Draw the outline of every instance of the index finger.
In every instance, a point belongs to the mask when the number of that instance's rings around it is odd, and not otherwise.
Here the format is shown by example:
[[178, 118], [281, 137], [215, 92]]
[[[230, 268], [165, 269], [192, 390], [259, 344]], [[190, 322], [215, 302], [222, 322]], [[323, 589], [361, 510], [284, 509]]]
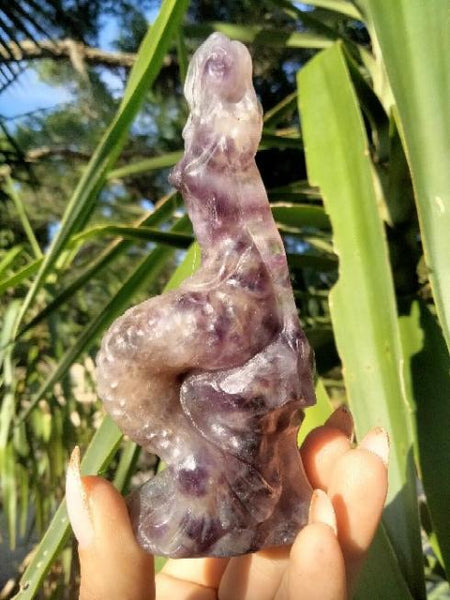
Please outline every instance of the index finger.
[[334, 411], [325, 424], [314, 429], [307, 435], [300, 449], [300, 453], [306, 474], [313, 489], [321, 489], [326, 492], [336, 461], [351, 448], [351, 441], [353, 434], [353, 418], [346, 407], [342, 406]]
[[72, 455], [67, 473], [66, 496], [69, 517], [75, 534], [79, 542], [79, 553], [81, 575], [80, 600], [151, 600], [155, 597], [154, 586], [153, 557], [142, 550], [135, 539], [125, 503], [118, 491], [108, 482], [99, 477], [81, 477], [79, 469], [79, 452], [77, 448]]

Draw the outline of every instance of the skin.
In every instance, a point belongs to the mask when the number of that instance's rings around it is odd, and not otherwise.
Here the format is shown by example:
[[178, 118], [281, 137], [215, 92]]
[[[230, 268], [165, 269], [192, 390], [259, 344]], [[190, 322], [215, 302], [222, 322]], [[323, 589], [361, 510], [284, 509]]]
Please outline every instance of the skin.
[[386, 432], [379, 428], [372, 429], [355, 449], [352, 445], [352, 420], [348, 412], [338, 409], [323, 426], [311, 431], [300, 451], [308, 478], [315, 490], [311, 504], [308, 524], [299, 533], [292, 546], [266, 549], [253, 554], [230, 558], [170, 559], [155, 579], [152, 556], [144, 552], [136, 542], [123, 498], [109, 483], [98, 477], [83, 477], [82, 482], [87, 498], [94, 533], [90, 542], [79, 549], [81, 572], [80, 600], [212, 600], [291, 600], [305, 598], [309, 600], [342, 600], [349, 598], [381, 517], [387, 490], [387, 464], [389, 445]]

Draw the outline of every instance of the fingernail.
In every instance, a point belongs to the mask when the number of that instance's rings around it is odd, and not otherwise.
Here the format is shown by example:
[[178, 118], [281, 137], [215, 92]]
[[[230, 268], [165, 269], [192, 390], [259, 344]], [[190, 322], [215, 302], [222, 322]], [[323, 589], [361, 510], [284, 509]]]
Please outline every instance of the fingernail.
[[72, 452], [67, 471], [66, 478], [66, 500], [69, 519], [80, 548], [84, 548], [88, 546], [92, 543], [94, 536], [94, 530], [89, 510], [87, 494], [81, 479], [80, 468], [80, 451], [77, 445]]
[[331, 501], [326, 493], [319, 489], [315, 489], [312, 494], [309, 512], [309, 518], [308, 520], [309, 524], [314, 523], [325, 523], [331, 527], [337, 536], [337, 527], [336, 516]]
[[379, 457], [386, 466], [388, 465], [390, 446], [389, 437], [387, 431], [380, 427], [376, 427], [368, 432], [359, 444], [359, 448], [363, 448], [373, 453]]
[[350, 439], [352, 438], [354, 430], [354, 425], [353, 418], [350, 412], [346, 406], [342, 405], [336, 409], [328, 419], [326, 422], [326, 425], [333, 427], [341, 431]]

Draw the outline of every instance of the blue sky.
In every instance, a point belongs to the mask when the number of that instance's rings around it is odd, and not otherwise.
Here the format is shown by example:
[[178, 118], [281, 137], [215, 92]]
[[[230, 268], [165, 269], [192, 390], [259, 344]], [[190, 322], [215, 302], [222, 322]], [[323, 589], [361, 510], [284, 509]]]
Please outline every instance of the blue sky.
[[28, 69], [21, 74], [16, 82], [0, 95], [0, 115], [8, 118], [22, 114], [40, 108], [49, 108], [59, 104], [67, 102], [71, 100], [71, 95], [65, 87], [61, 87], [49, 86], [40, 81], [37, 73], [32, 69]]
[[[64, 103], [71, 101], [71, 93], [65, 86], [50, 86], [41, 81], [38, 74], [32, 67], [24, 71], [15, 82], [0, 95], [0, 116], [8, 118], [15, 117], [34, 110], [52, 108]], [[113, 19], [109, 17], [104, 23], [100, 35], [99, 46], [105, 50], [113, 50], [112, 42], [117, 36], [118, 23]], [[105, 68], [104, 75], [105, 82], [113, 89], [120, 85], [120, 80]], [[157, 13], [157, 9], [147, 12], [149, 22], [153, 21]]]

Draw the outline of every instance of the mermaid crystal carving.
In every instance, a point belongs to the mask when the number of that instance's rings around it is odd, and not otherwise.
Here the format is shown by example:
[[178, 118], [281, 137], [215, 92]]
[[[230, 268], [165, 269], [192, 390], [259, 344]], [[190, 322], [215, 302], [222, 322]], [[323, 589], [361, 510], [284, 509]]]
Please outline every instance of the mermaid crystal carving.
[[111, 326], [103, 340], [97, 363], [98, 391], [107, 409], [124, 433], [147, 450], [160, 456], [168, 467], [129, 496], [128, 507], [139, 543], [151, 553], [180, 557], [237, 555], [264, 547], [291, 543], [306, 520], [311, 492], [297, 450], [296, 435], [303, 416], [303, 408], [314, 403], [311, 349], [299, 325], [283, 248], [254, 159], [262, 128], [261, 112], [252, 84], [252, 63], [246, 47], [215, 32], [196, 52], [190, 65], [184, 91], [191, 111], [183, 133], [186, 152], [171, 174], [171, 182], [182, 192], [202, 253], [202, 267], [176, 290], [131, 308]]

